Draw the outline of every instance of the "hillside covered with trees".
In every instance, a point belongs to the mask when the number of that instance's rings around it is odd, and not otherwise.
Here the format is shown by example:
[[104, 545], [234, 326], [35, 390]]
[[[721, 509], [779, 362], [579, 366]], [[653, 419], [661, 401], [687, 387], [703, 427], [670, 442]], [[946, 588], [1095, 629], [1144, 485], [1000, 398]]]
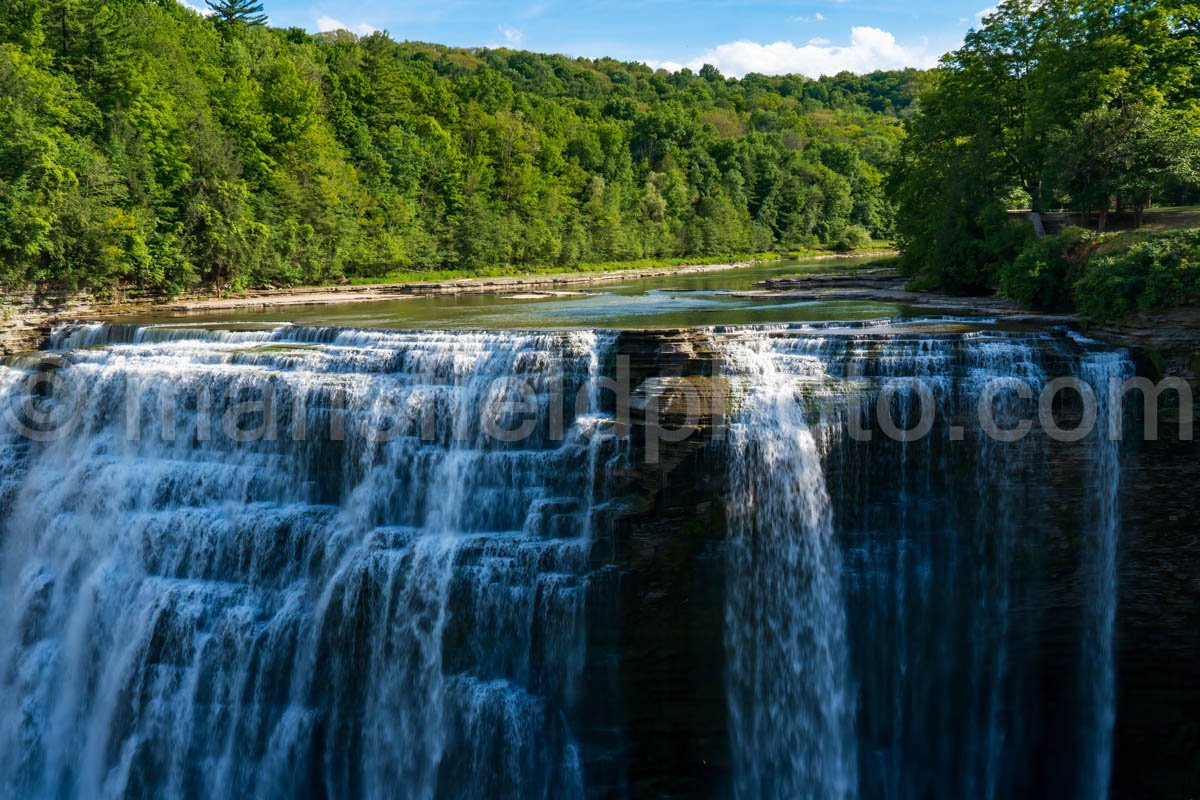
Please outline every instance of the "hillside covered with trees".
[[[1147, 207], [1200, 203], [1200, 7], [1185, 0], [1005, 0], [931, 75], [916, 101], [921, 111], [911, 119], [890, 183], [898, 210], [896, 225], [905, 268], [925, 286], [965, 293], [999, 291], [1034, 307], [1084, 310], [1096, 316], [1116, 316], [1141, 306], [1158, 307], [1200, 303], [1200, 246], [1195, 235], [1169, 233], [1158, 243], [1142, 235], [1112, 241], [1110, 221], [1120, 214], [1126, 227], [1139, 227]], [[1072, 211], [1080, 227], [1037, 241], [1032, 226], [1015, 209], [1043, 212], [1061, 208]]]
[[502, 50], [463, 50], [343, 32], [318, 35], [266, 27], [255, 14], [203, 17], [170, 0], [8, 0], [0, 5], [0, 284], [97, 288], [130, 287], [158, 291], [319, 283], [419, 271], [562, 266], [633, 259], [716, 256], [816, 246], [847, 248], [891, 235], [893, 214], [884, 192], [885, 174], [897, 151], [920, 75], [910, 71], [811, 80], [797, 76], [726, 79], [712, 68], [671, 74], [635, 64]]

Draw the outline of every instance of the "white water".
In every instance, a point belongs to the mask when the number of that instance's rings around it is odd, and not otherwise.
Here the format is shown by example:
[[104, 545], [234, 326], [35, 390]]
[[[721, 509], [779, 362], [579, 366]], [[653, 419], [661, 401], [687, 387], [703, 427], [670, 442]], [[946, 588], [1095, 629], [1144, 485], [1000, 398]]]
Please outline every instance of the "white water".
[[[58, 442], [26, 442], [0, 422], [0, 797], [200, 796], [579, 797], [587, 792], [576, 726], [583, 666], [589, 543], [608, 465], [624, 451], [604, 427], [598, 386], [613, 339], [605, 334], [384, 332], [281, 327], [239, 331], [92, 325], [64, 331], [53, 339], [69, 379], [51, 403], [81, 410], [79, 425]], [[1029, 567], [1046, 554], [1032, 500], [1052, 482], [1055, 451], [1039, 436], [1012, 445], [987, 440], [972, 428], [955, 444], [941, 422], [924, 441], [845, 444], [850, 419], [872, 412], [888, 378], [924, 378], [946, 423], [974, 414], [983, 387], [996, 377], [1040, 383], [1050, 374], [1078, 374], [1098, 388], [1129, 366], [1122, 355], [1084, 355], [1050, 335], [833, 333], [811, 327], [716, 330], [711, 333], [737, 397], [728, 444], [729, 511], [725, 627], [733, 790], [738, 797], [1011, 797], [1029, 789], [1038, 715], [1030, 608], [1036, 604]], [[1061, 768], [1078, 776], [1080, 797], [1104, 798], [1112, 770], [1119, 445], [1096, 436], [1085, 443], [1087, 520], [1080, 548], [1085, 601], [1079, 703], [1080, 763]], [[485, 428], [516, 428], [523, 415], [500, 402], [497, 379], [523, 378], [541, 420], [556, 402], [568, 409], [561, 441], [540, 423], [520, 442], [498, 442]], [[270, 387], [278, 424], [246, 442], [230, 442], [226, 422], [253, 431], [262, 419], [234, 408]], [[1010, 393], [994, 406], [1001, 428], [1037, 413]], [[892, 401], [900, 428], [915, 425], [917, 394], [905, 386]], [[0, 410], [23, 391], [21, 369], [0, 367]], [[581, 390], [588, 411], [576, 418], [570, 410]]]
[[730, 344], [723, 355], [735, 367], [735, 399], [741, 410], [729, 431], [730, 485], [725, 628], [735, 796], [739, 798], [848, 798], [856, 795], [853, 692], [848, 664], [840, 555], [834, 540], [830, 505], [817, 445], [797, 396], [796, 377], [820, 380], [822, 362], [806, 354], [779, 354], [764, 337]]
[[1120, 427], [1122, 423], [1119, 401], [1112, 391], [1130, 376], [1129, 361], [1117, 354], [1103, 353], [1090, 356], [1083, 361], [1081, 376], [1096, 394], [1098, 423], [1094, 435], [1095, 443], [1088, 482], [1092, 490], [1087, 537], [1088, 559], [1083, 568], [1087, 582], [1081, 677], [1084, 690], [1083, 706], [1089, 711], [1084, 720], [1080, 796], [1083, 800], [1108, 798], [1111, 777], [1116, 709], [1115, 629], [1118, 598], [1118, 555], [1120, 524], [1118, 499], [1121, 479], [1120, 450]]
[[[99, 345], [68, 354], [58, 401], [80, 403], [80, 424], [58, 441], [30, 445], [2, 430], [0, 504], [0, 795], [30, 797], [267, 797], [315, 795], [376, 797], [567, 797], [583, 795], [582, 774], [570, 724], [583, 657], [583, 607], [592, 512], [602, 490], [597, 474], [616, 451], [610, 436], [599, 435], [599, 408], [573, 420], [575, 392], [591, 397], [608, 339], [596, 334], [384, 333], [287, 329], [239, 333], [90, 327], [56, 337], [59, 349]], [[525, 380], [540, 416], [565, 393], [566, 427], [561, 441], [540, 427], [520, 443], [497, 442], [485, 428], [513, 429], [519, 421], [497, 393], [497, 378]], [[229, 430], [256, 430], [264, 415], [233, 413], [237, 403], [258, 400], [273, 390], [275, 426], [247, 442], [230, 441]], [[0, 406], [21, 390], [17, 371], [0, 367]], [[158, 412], [161, 401], [174, 408], [174, 421]]]
[[[1044, 335], [971, 334], [963, 336], [882, 335], [816, 336], [777, 329], [715, 331], [714, 343], [740, 396], [730, 433], [726, 630], [734, 792], [739, 797], [1003, 798], [1034, 790], [1034, 726], [1040, 726], [1032, 645], [1037, 574], [1028, 568], [1046, 555], [1034, 498], [1050, 484], [1056, 450], [1037, 432], [1015, 443], [984, 436], [976, 420], [984, 387], [1026, 381], [1035, 397], [1025, 400], [1006, 389], [990, 404], [998, 429], [1011, 430], [1020, 419], [1037, 419], [1036, 395], [1056, 371], [1098, 383], [1129, 365], [1123, 354], [1080, 355], [1066, 343]], [[1086, 798], [1106, 797], [1115, 709], [1112, 639], [1116, 605], [1117, 443], [1096, 437], [1083, 443], [1087, 495], [1096, 511], [1080, 509], [1086, 534], [1079, 558], [1095, 580], [1087, 588], [1081, 717], [1086, 730], [1080, 774]], [[874, 425], [872, 442], [848, 443], [849, 421], [874, 416], [881, 386], [892, 378], [923, 380], [939, 420], [927, 437], [907, 443], [889, 440]], [[899, 429], [911, 429], [919, 419], [918, 393], [905, 382], [890, 403]]]

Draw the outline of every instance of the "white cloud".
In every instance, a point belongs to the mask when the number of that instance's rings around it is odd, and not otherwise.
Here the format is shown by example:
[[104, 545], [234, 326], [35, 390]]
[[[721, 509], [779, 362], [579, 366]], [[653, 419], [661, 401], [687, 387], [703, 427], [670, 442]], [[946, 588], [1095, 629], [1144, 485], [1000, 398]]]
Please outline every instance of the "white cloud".
[[505, 40], [506, 45], [514, 47], [521, 45], [524, 40], [524, 36], [523, 32], [515, 28], [501, 25], [499, 29]]
[[976, 21], [983, 22], [987, 17], [996, 13], [998, 9], [995, 7], [988, 7], [976, 12], [975, 17]]
[[818, 12], [811, 17], [807, 16], [794, 16], [789, 19], [794, 22], [804, 23], [821, 22], [825, 20], [825, 17], [822, 13]]
[[178, 3], [188, 9], [203, 16], [208, 16], [214, 13], [202, 0], [197, 0], [196, 5], [186, 0], [177, 0]]
[[927, 43], [914, 46], [901, 45], [891, 33], [874, 27], [858, 26], [852, 28], [849, 45], [833, 45], [819, 39], [800, 46], [788, 41], [782, 41], [766, 44], [743, 40], [719, 45], [684, 63], [647, 61], [648, 66], [675, 71], [686, 67], [695, 71], [707, 63], [716, 67], [725, 75], [740, 77], [751, 72], [770, 74], [798, 73], [814, 77], [846, 71], [864, 73], [876, 70], [911, 67], [928, 68], [937, 65], [937, 55], [929, 51]]
[[350, 25], [329, 16], [321, 16], [316, 21], [316, 27], [319, 32], [331, 32], [339, 30], [344, 30], [349, 31], [361, 36], [366, 36], [379, 31], [379, 29], [372, 25], [365, 23]]
[[808, 45], [821, 46], [826, 46], [831, 44], [831, 41], [823, 37], [814, 37], [807, 42]]

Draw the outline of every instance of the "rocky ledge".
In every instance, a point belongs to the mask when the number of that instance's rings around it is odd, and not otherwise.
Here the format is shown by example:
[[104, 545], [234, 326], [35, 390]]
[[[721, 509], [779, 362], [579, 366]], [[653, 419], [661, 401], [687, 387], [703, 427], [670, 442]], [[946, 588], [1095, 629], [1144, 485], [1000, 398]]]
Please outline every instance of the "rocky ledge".
[[915, 292], [906, 288], [906, 279], [894, 269], [869, 269], [847, 274], [783, 277], [756, 282], [757, 289], [736, 294], [748, 297], [771, 297], [798, 300], [854, 300], [895, 303], [925, 312], [999, 318], [1015, 323], [1058, 325], [1077, 323], [1074, 315], [1035, 313], [1022, 308], [1013, 301], [996, 297], [966, 297], [927, 292]]
[[506, 294], [515, 299], [555, 296], [579, 296], [583, 286], [627, 280], [709, 272], [752, 266], [760, 261], [730, 263], [493, 278], [476, 278], [437, 282], [392, 283], [250, 290], [232, 298], [204, 294], [186, 295], [174, 298], [119, 296], [105, 301], [85, 293], [9, 291], [0, 285], [0, 356], [36, 349], [55, 323], [83, 317], [111, 317], [132, 312], [144, 313], [195, 314], [214, 313], [240, 309], [326, 305], [403, 299], [431, 295], [473, 294]]
[[61, 319], [115, 312], [128, 306], [114, 302], [102, 302], [87, 294], [59, 292], [8, 292], [0, 288], [0, 356], [33, 350], [37, 348], [55, 323]]
[[1195, 380], [1200, 379], [1200, 308], [1182, 308], [1162, 312], [1142, 313], [1121, 322], [1087, 328], [1087, 335], [1132, 349], [1139, 360], [1139, 371], [1154, 376], [1173, 375]]
[[1178, 376], [1193, 380], [1200, 379], [1200, 308], [1184, 308], [1161, 312], [1140, 314], [1119, 323], [1087, 325], [1073, 315], [1035, 313], [1023, 309], [1013, 301], [995, 297], [963, 297], [907, 290], [903, 276], [891, 269], [873, 269], [850, 274], [783, 277], [758, 282], [754, 291], [737, 293], [741, 296], [772, 297], [799, 300], [856, 300], [898, 303], [921, 311], [996, 318], [1014, 324], [1047, 325], [1067, 325], [1080, 328], [1092, 337], [1133, 351], [1140, 373], [1151, 377]]
[[[509, 293], [512, 297], [581, 294], [574, 287], [617, 280], [730, 269], [750, 263], [588, 273], [455, 281], [252, 291], [237, 298], [186, 297], [168, 301], [128, 297], [100, 299], [85, 293], [45, 292], [7, 292], [0, 287], [0, 356], [36, 349], [55, 323], [83, 317], [109, 317], [131, 312], [205, 313], [240, 308], [313, 305], [400, 299], [430, 294], [477, 293]], [[734, 296], [786, 298], [796, 300], [854, 300], [896, 303], [926, 313], [996, 318], [1012, 324], [1082, 326], [1089, 336], [1133, 350], [1142, 374], [1154, 376], [1176, 375], [1195, 380], [1200, 379], [1200, 308], [1141, 314], [1123, 322], [1087, 327], [1072, 315], [1034, 313], [1023, 309], [1012, 301], [994, 297], [963, 297], [907, 290], [904, 277], [893, 269], [868, 269], [850, 273], [784, 277], [759, 282], [753, 291], [736, 292]]]

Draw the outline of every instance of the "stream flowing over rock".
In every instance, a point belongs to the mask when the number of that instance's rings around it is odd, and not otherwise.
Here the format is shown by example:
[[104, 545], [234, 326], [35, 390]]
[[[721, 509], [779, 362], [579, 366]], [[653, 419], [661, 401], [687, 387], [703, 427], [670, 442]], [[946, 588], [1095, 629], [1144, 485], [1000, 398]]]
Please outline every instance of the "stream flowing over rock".
[[[565, 797], [582, 795], [580, 763], [570, 721], [583, 652], [582, 611], [590, 518], [598, 491], [599, 459], [613, 457], [586, 406], [557, 443], [537, 432], [511, 447], [485, 436], [483, 427], [504, 412], [490, 379], [507, 375], [524, 379], [544, 409], [554, 392], [576, 393], [596, 379], [606, 343], [602, 335], [383, 334], [310, 330], [260, 334], [96, 328], [73, 331], [60, 345], [103, 341], [104, 346], [71, 352], [61, 374], [75, 378], [57, 401], [79, 408], [79, 424], [71, 435], [33, 448], [6, 442], [4, 453], [18, 475], [4, 494], [3, 602], [0, 764], [5, 796], [346, 796]], [[211, 434], [216, 419], [266, 396], [282, 414], [248, 410], [240, 439]], [[130, 438], [128, 397], [145, 424]], [[333, 424], [346, 426], [341, 442], [323, 435]], [[159, 401], [170, 401], [174, 419], [158, 414]], [[260, 425], [276, 427], [258, 438], [249, 431]]]
[[[28, 797], [610, 797], [861, 798], [1134, 796], [1146, 769], [1160, 774], [1146, 796], [1164, 796], [1196, 779], [1200, 738], [1182, 726], [1197, 707], [1197, 640], [1185, 625], [1193, 594], [1130, 545], [1162, 532], [1164, 516], [1196, 512], [1193, 492], [1168, 503], [1127, 487], [1146, 458], [1195, 470], [1186, 442], [1136, 443], [1137, 405], [1108, 389], [1134, 373], [1127, 355], [1063, 333], [941, 327], [926, 325], [727, 327], [684, 331], [444, 332], [253, 326], [234, 328], [92, 324], [59, 327], [42, 353], [0, 364], [0, 795]], [[1096, 396], [1097, 425], [1082, 439], [1068, 434], [1087, 417], [1086, 394]], [[1195, 554], [1183, 535], [1154, 541], [1158, 553]], [[1041, 387], [1056, 377], [1072, 383], [1039, 410]]]

